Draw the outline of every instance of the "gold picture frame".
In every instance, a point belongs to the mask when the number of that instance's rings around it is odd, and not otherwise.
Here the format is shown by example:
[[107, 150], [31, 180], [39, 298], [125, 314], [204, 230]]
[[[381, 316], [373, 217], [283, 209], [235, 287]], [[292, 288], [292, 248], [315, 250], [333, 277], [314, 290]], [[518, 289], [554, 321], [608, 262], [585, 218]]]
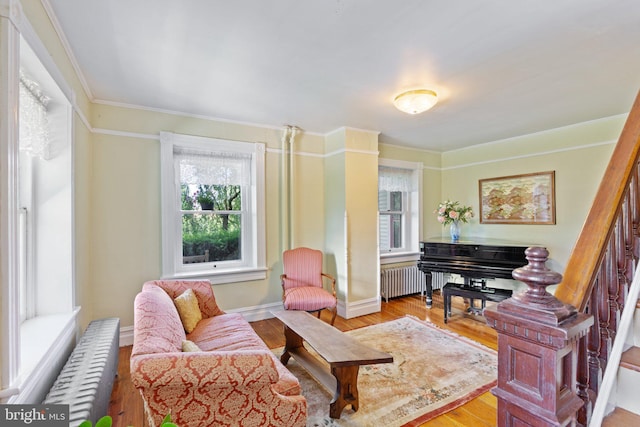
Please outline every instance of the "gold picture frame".
[[523, 224], [552, 225], [556, 223], [555, 214], [555, 171], [542, 172], [485, 179], [479, 179], [480, 223], [493, 224]]

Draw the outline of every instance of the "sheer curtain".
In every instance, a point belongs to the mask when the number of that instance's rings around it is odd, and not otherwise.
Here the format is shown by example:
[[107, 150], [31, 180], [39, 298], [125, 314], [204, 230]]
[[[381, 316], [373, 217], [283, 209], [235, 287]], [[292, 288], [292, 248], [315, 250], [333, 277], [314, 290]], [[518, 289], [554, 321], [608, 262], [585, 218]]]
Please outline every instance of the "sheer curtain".
[[413, 171], [409, 169], [396, 168], [383, 166], [379, 166], [379, 191], [398, 192], [411, 192], [416, 190], [413, 178]]
[[45, 159], [50, 159], [50, 148], [49, 121], [47, 111], [47, 106], [50, 100], [42, 91], [37, 83], [29, 78], [21, 72], [19, 86], [19, 144], [20, 150], [27, 152], [32, 156], [36, 156]]
[[194, 185], [250, 185], [251, 154], [247, 153], [227, 152], [206, 152], [193, 149], [179, 148], [175, 148], [174, 155], [177, 166], [181, 184]]

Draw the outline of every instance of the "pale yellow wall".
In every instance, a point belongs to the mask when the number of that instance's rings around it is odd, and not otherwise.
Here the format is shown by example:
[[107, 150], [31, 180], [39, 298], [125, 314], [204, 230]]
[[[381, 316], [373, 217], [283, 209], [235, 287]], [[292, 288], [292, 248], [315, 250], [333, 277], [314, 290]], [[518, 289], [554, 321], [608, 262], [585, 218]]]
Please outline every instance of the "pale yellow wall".
[[378, 205], [378, 193], [377, 189], [378, 175], [378, 160], [376, 155], [366, 153], [348, 152], [346, 156], [346, 184], [347, 239], [348, 253], [349, 283], [347, 301], [352, 302], [378, 297], [379, 258], [378, 245], [378, 219], [377, 215]]
[[[547, 266], [562, 273], [589, 209], [625, 119], [623, 115], [580, 124], [474, 147], [470, 149], [446, 152], [442, 156], [442, 199], [459, 200], [463, 204], [472, 206], [477, 214], [479, 208], [478, 181], [482, 179], [555, 170], [556, 215], [556, 225], [479, 224], [478, 214], [469, 224], [463, 224], [462, 232], [463, 238], [472, 236], [503, 239], [541, 245], [549, 248], [551, 259]], [[449, 231], [442, 228], [443, 236]]]
[[345, 229], [346, 196], [345, 179], [346, 174], [345, 153], [340, 147], [344, 147], [344, 131], [336, 131], [326, 136], [326, 144], [327, 156], [324, 160], [324, 196], [325, 204], [323, 208], [325, 228], [324, 264], [327, 272], [336, 278], [338, 299], [344, 301], [347, 295], [348, 271], [347, 267]]
[[324, 160], [322, 156], [311, 156], [308, 152], [304, 155], [296, 155], [295, 160], [293, 185], [294, 189], [293, 208], [293, 239], [294, 247], [305, 246], [320, 250], [324, 249], [324, 237], [325, 233], [324, 214], [325, 195], [324, 190]]
[[[132, 324], [132, 301], [144, 281], [160, 278], [161, 271], [159, 142], [156, 138], [160, 131], [166, 131], [233, 140], [265, 143], [267, 147], [265, 171], [266, 205], [267, 279], [249, 282], [215, 285], [216, 297], [222, 308], [228, 310], [277, 303], [282, 299], [279, 277], [282, 271], [281, 256], [283, 246], [282, 235], [282, 162], [282, 129], [263, 128], [149, 111], [97, 104], [93, 112], [93, 126], [98, 129], [131, 133], [134, 137], [95, 134], [94, 139], [94, 190], [105, 197], [95, 203], [92, 246], [94, 254], [93, 271], [96, 276], [95, 299], [103, 305], [95, 315], [117, 315], [124, 326]], [[295, 141], [294, 192], [291, 221], [296, 245], [324, 248], [322, 139], [315, 134], [297, 134]]]
[[[327, 136], [325, 141], [315, 135], [300, 135], [296, 144], [293, 219], [295, 244], [325, 248], [325, 265], [338, 277], [339, 298], [349, 303], [377, 296], [377, 217], [377, 158], [367, 153], [375, 144], [369, 135], [342, 129]], [[94, 199], [92, 242], [90, 246], [94, 287], [92, 291], [96, 317], [114, 315], [121, 317], [124, 326], [132, 323], [131, 305], [122, 303], [133, 299], [143, 281], [159, 277], [160, 271], [160, 253], [158, 141], [151, 139], [94, 134], [93, 159], [94, 159], [92, 197], [104, 196], [104, 200]], [[584, 195], [588, 181], [593, 188], [598, 183], [612, 145], [584, 139], [581, 126], [576, 126], [581, 141], [556, 153], [532, 155], [529, 145], [523, 145], [522, 156], [509, 150], [511, 158], [495, 161], [463, 163], [469, 159], [465, 150], [443, 154], [381, 146], [381, 157], [412, 161], [420, 160], [424, 163], [423, 238], [445, 232], [431, 212], [442, 198], [456, 198], [477, 208], [477, 180], [483, 177], [520, 173], [542, 164], [557, 171], [558, 177], [578, 185]], [[266, 142], [268, 147], [266, 172], [267, 194], [267, 264], [270, 269], [267, 280], [214, 286], [216, 294], [223, 308], [233, 309], [277, 302], [280, 298], [281, 214], [280, 189], [282, 154], [279, 150], [281, 133], [277, 128], [267, 130], [158, 113], [97, 105], [94, 126], [115, 131], [121, 120], [126, 131], [138, 133], [150, 132], [149, 123], [155, 123], [162, 130], [189, 132], [187, 122], [208, 136]], [[540, 226], [520, 226], [478, 225], [476, 219], [463, 230], [481, 236], [508, 233], [509, 237], [518, 240], [527, 239], [532, 232], [537, 238]], [[563, 234], [555, 233], [556, 241], [535, 241], [550, 247], [555, 258], [571, 249], [561, 245], [581, 221], [564, 228]], [[569, 202], [584, 217], [591, 198], [582, 196]], [[621, 120], [614, 120], [603, 125], [611, 128], [612, 139]], [[484, 150], [502, 152], [499, 143], [483, 145]], [[490, 157], [490, 153], [474, 148], [473, 158]], [[565, 198], [564, 191], [575, 187], [563, 185], [557, 188], [559, 200]], [[347, 212], [349, 233], [345, 236], [345, 212]], [[326, 153], [324, 158], [316, 152], [323, 145]], [[520, 142], [517, 138], [509, 146], [510, 150]], [[565, 221], [559, 207], [558, 220]], [[597, 137], [607, 143], [607, 136]], [[590, 168], [578, 167], [588, 163]], [[348, 241], [349, 259], [346, 254]]]
[[92, 292], [94, 300], [94, 314], [96, 318], [112, 316], [120, 317], [122, 325], [131, 325], [133, 321], [133, 299], [144, 281], [160, 277], [161, 242], [160, 227], [160, 198], [159, 141], [93, 134], [93, 175], [91, 183], [92, 201], [91, 241], [92, 269]]
[[378, 230], [378, 133], [351, 129], [347, 128], [346, 133], [346, 146], [353, 151], [348, 152], [346, 158], [347, 172], [346, 176], [347, 194], [348, 236], [350, 275], [348, 302], [375, 298], [379, 296], [379, 253]]
[[93, 191], [92, 187], [93, 151], [92, 136], [90, 132], [75, 114], [74, 121], [74, 163], [75, 167], [74, 174], [74, 189], [75, 257], [76, 284], [75, 295], [76, 304], [83, 307], [79, 314], [80, 324], [84, 328], [94, 318], [93, 303], [94, 299], [93, 287], [89, 284], [93, 283], [92, 260], [91, 232], [92, 216], [91, 203]]

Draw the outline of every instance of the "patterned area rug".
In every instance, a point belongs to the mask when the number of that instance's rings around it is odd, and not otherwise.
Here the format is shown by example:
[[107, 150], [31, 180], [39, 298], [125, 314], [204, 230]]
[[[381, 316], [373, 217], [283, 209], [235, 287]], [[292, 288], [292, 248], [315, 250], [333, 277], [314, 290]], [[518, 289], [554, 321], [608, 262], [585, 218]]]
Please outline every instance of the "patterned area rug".
[[[360, 366], [358, 381], [360, 404], [359, 409], [356, 413], [348, 405], [343, 411], [339, 420], [331, 419], [328, 414], [332, 394], [321, 385], [291, 358], [286, 367], [299, 379], [308, 404], [308, 417], [307, 426], [386, 426], [416, 426], [463, 404], [485, 392], [496, 384], [497, 372], [497, 356], [496, 352], [470, 340], [426, 322], [410, 317], [400, 319], [346, 332], [368, 346], [393, 354], [395, 363]], [[280, 354], [283, 349], [275, 349], [276, 354]]]

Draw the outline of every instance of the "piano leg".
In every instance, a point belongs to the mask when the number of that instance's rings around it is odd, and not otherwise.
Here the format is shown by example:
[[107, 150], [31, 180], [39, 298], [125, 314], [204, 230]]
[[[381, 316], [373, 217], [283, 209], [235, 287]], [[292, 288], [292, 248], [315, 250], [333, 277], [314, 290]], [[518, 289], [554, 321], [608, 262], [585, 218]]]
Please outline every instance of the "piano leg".
[[432, 295], [433, 291], [432, 286], [432, 274], [430, 273], [425, 272], [426, 280], [426, 307], [431, 309], [432, 305]]

